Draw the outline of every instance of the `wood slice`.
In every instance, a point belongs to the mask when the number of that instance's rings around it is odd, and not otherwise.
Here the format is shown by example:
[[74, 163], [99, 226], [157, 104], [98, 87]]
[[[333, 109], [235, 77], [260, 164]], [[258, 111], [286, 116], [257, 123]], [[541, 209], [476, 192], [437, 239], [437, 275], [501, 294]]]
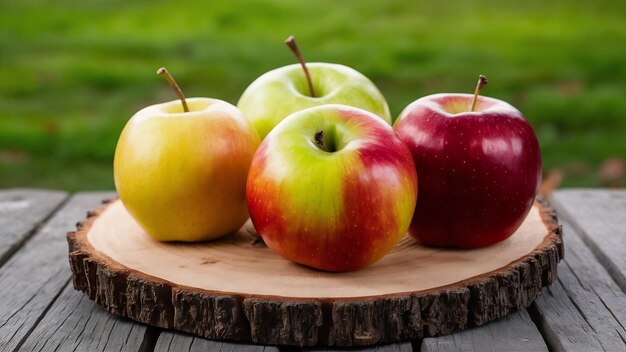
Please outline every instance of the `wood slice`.
[[557, 264], [563, 256], [561, 230], [553, 210], [544, 203], [537, 201], [518, 232], [505, 241], [486, 248], [471, 250], [458, 250], [423, 247], [407, 236], [382, 260], [362, 270], [345, 273], [325, 273], [289, 262], [270, 251], [254, 234], [254, 229], [249, 222], [237, 232], [217, 241], [191, 244], [156, 242], [144, 233], [128, 213], [119, 200], [114, 200], [89, 213], [86, 221], [79, 223], [78, 231], [67, 234], [74, 286], [110, 312], [158, 327], [174, 329], [213, 339], [248, 341], [263, 344], [307, 346], [361, 346], [441, 335], [485, 323], [529, 306], [556, 277]]

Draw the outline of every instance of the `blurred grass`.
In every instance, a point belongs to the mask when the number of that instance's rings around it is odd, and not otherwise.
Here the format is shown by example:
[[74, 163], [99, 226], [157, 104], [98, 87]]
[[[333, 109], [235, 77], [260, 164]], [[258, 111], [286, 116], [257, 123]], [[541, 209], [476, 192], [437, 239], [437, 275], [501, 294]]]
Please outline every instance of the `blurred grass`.
[[128, 118], [143, 106], [174, 99], [172, 91], [154, 72], [159, 66], [167, 66], [189, 96], [208, 96], [236, 103], [246, 86], [265, 71], [295, 62], [282, 42], [289, 34], [295, 34], [307, 60], [334, 62], [350, 65], [372, 79], [386, 96], [394, 117], [413, 99], [436, 92], [472, 92], [478, 73], [485, 73], [491, 80], [484, 94], [508, 101], [523, 111], [534, 127], [541, 143], [545, 169], [557, 167], [565, 172], [564, 186], [600, 186], [596, 167], [608, 157], [626, 157], [626, 1], [527, 1], [522, 4], [514, 1], [443, 2], [377, 1], [284, 0], [211, 2], [197, 1], [16, 1], [0, 0], [0, 187], [33, 186], [72, 190], [93, 189], [112, 189], [112, 157], [118, 136]]

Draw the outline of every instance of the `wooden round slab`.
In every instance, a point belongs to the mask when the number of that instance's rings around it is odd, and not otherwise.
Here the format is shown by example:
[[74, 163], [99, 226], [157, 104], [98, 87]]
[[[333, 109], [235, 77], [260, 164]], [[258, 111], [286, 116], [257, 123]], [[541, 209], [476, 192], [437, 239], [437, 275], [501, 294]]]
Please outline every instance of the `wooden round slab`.
[[360, 346], [440, 335], [484, 323], [527, 307], [556, 277], [557, 264], [563, 256], [561, 232], [554, 213], [545, 203], [537, 202], [519, 230], [508, 240], [486, 248], [473, 250], [455, 250], [423, 247], [407, 236], [382, 260], [362, 270], [346, 273], [326, 273], [288, 262], [272, 252], [255, 236], [250, 222], [236, 233], [217, 241], [191, 244], [156, 242], [144, 233], [131, 217], [118, 199], [88, 214], [87, 221], [78, 224], [78, 231], [68, 234], [74, 286], [110, 312], [159, 327], [179, 330], [208, 338], [247, 341], [264, 344], [308, 346]]

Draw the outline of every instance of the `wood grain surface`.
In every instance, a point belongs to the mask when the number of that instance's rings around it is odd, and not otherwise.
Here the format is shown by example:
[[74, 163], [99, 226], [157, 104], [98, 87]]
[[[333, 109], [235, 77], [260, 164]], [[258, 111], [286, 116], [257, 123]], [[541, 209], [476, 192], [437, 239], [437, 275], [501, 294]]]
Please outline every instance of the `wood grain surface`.
[[154, 352], [176, 352], [180, 351], [197, 352], [215, 351], [224, 352], [279, 352], [278, 347], [268, 346], [243, 344], [239, 343], [212, 341], [195, 336], [177, 333], [170, 331], [165, 331], [160, 334]]
[[69, 198], [62, 192], [39, 190], [0, 190], [0, 248], [10, 248], [0, 265], [0, 351], [66, 351], [83, 350], [106, 351], [248, 351], [253, 352], [340, 351], [397, 352], [420, 351], [545, 351], [546, 347], [551, 351], [626, 351], [626, 346], [623, 328], [626, 324], [626, 298], [620, 277], [626, 269], [617, 254], [624, 249], [622, 222], [626, 213], [625, 192], [602, 190], [558, 190], [550, 200], [563, 220], [566, 256], [559, 266], [559, 280], [548, 288], [530, 308], [484, 324], [444, 336], [412, 339], [410, 343], [396, 343], [357, 348], [325, 347], [277, 347], [211, 340], [145, 325], [113, 315], [96, 305], [83, 294], [72, 289], [64, 239], [65, 232], [103, 197], [108, 197], [111, 193], [85, 193]]
[[39, 322], [63, 289], [68, 283], [71, 277], [67, 262], [65, 233], [74, 227], [77, 218], [83, 217], [87, 208], [96, 206], [102, 198], [103, 194], [86, 194], [72, 197], [59, 212], [55, 213], [43, 227], [16, 253], [0, 268], [0, 296], [2, 300], [0, 307], [0, 350], [11, 350], [20, 346]]
[[77, 232], [68, 235], [75, 287], [113, 313], [156, 326], [175, 329], [208, 338], [247, 341], [263, 344], [306, 346], [363, 346], [446, 334], [472, 326], [477, 326], [527, 307], [556, 276], [556, 266], [562, 255], [560, 230], [550, 209], [537, 203], [518, 232], [505, 242], [484, 249], [468, 251], [425, 248], [408, 238], [380, 262], [364, 270], [339, 274], [319, 272], [285, 261], [257, 243], [246, 228], [223, 240], [198, 244], [157, 243], [144, 233], [132, 219], [119, 201], [114, 201], [93, 213]]
[[471, 329], [448, 335], [435, 338], [427, 338], [423, 340], [421, 350], [423, 352], [454, 352], [458, 351], [479, 352], [496, 352], [505, 351], [512, 352], [543, 351], [547, 352], [549, 350], [540, 333], [531, 319], [530, 315], [525, 311], [521, 311], [493, 321], [479, 328]]
[[592, 251], [614, 280], [618, 283], [622, 290], [626, 292], [626, 190], [595, 190], [566, 190], [556, 193], [551, 200], [558, 209], [560, 216], [569, 221], [579, 236]]
[[535, 304], [533, 308], [536, 312], [540, 324], [545, 333], [546, 338], [554, 351], [626, 351], [626, 332], [623, 325], [626, 320], [626, 296], [582, 240], [568, 221], [563, 223], [566, 246], [565, 260], [561, 264], [559, 270], [559, 278]]
[[18, 189], [12, 190], [0, 190], [0, 239], [0, 265], [6, 261], [35, 231], [39, 225], [47, 219], [54, 211], [68, 196], [65, 192], [40, 190]]

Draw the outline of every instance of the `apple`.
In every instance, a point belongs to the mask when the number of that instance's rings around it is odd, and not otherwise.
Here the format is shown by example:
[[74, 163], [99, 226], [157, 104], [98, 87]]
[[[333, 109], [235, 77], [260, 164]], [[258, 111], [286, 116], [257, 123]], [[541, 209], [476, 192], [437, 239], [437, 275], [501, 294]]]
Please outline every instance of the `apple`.
[[291, 113], [307, 108], [331, 103], [348, 105], [364, 109], [371, 112], [391, 124], [389, 108], [383, 96], [374, 84], [366, 76], [351, 68], [343, 65], [327, 63], [305, 63], [295, 43], [293, 37], [289, 37], [285, 42], [292, 50], [300, 63], [283, 67], [267, 72], [254, 81], [243, 93], [237, 105], [262, 139], [282, 120]]
[[194, 98], [186, 99], [167, 71], [162, 69], [158, 72], [165, 76], [175, 89], [181, 100], [149, 106], [136, 113], [127, 123], [120, 136], [115, 153], [114, 164], [115, 184], [120, 198], [126, 208], [141, 227], [154, 238], [161, 241], [181, 241], [190, 242], [216, 239], [240, 228], [248, 218], [245, 193], [248, 170], [259, 140], [255, 132], [235, 106], [221, 100], [205, 98]]
[[322, 270], [335, 272], [359, 269], [377, 261], [393, 248], [406, 232], [411, 221], [417, 195], [417, 177], [410, 152], [387, 123], [372, 113], [344, 105], [330, 104], [299, 111], [287, 117], [272, 130], [261, 144], [253, 159], [247, 182], [247, 199], [251, 219], [257, 231], [269, 248], [289, 260]]
[[511, 236], [527, 216], [537, 194], [541, 175], [541, 159], [539, 145], [533, 129], [520, 111], [504, 101], [477, 95], [487, 79], [481, 75], [475, 94], [435, 94], [418, 99], [404, 109], [394, 124], [394, 128], [411, 151], [420, 180], [420, 192], [409, 233], [420, 242], [427, 245], [472, 248], [487, 246], [504, 240]]

